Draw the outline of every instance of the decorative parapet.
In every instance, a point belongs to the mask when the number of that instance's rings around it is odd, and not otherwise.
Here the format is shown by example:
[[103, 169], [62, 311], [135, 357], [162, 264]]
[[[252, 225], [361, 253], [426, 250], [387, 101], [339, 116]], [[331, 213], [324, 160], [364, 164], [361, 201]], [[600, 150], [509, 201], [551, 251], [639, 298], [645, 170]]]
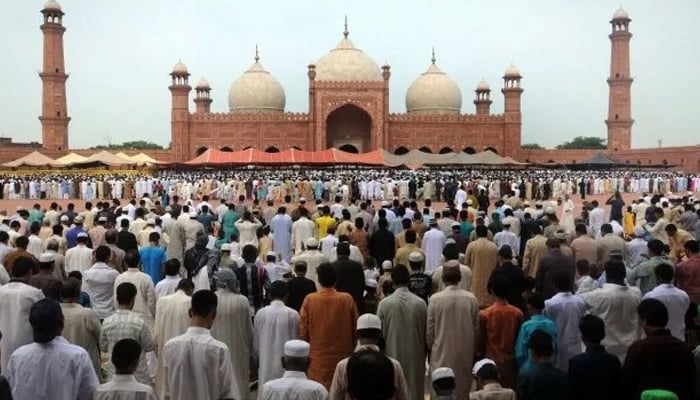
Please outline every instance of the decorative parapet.
[[203, 113], [205, 114], [190, 113], [190, 121], [219, 121], [242, 122], [309, 122], [309, 113], [298, 113], [286, 112], [284, 113]]
[[316, 80], [314, 85], [315, 89], [346, 89], [350, 87], [356, 90], [370, 89], [375, 90], [382, 90], [384, 87], [384, 81], [322, 81]]
[[389, 113], [389, 122], [440, 122], [455, 123], [478, 122], [504, 122], [505, 120], [503, 114], [480, 115], [476, 114], [420, 114], [398, 113]]

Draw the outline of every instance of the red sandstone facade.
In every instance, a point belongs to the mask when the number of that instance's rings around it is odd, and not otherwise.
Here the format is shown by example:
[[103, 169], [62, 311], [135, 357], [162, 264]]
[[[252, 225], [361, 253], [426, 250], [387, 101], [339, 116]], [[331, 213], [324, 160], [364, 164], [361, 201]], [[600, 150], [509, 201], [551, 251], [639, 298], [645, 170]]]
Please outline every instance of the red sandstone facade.
[[[517, 68], [509, 67], [503, 78], [504, 114], [490, 114], [490, 88], [482, 81], [475, 91], [475, 114], [461, 114], [461, 93], [444, 98], [418, 99], [425, 108], [410, 110], [407, 94], [407, 113], [389, 113], [389, 83], [392, 69], [387, 65], [359, 74], [360, 79], [347, 78], [348, 74], [323, 72], [320, 63], [308, 65], [308, 111], [301, 113], [284, 112], [284, 92], [280, 104], [254, 111], [249, 107], [234, 107], [239, 100], [234, 98], [231, 113], [211, 113], [210, 89], [206, 81], [197, 83], [194, 96], [195, 109], [192, 113], [189, 106], [190, 98], [189, 71], [179, 62], [171, 74], [172, 82], [169, 88], [172, 94], [171, 123], [172, 147], [170, 151], [148, 151], [149, 155], [159, 160], [180, 162], [192, 158], [209, 148], [231, 151], [252, 147], [271, 152], [292, 148], [318, 150], [335, 147], [350, 151], [370, 151], [381, 147], [399, 154], [415, 148], [434, 153], [452, 151], [479, 152], [487, 149], [522, 161], [571, 163], [580, 162], [597, 152], [589, 150], [530, 150], [521, 148], [521, 76]], [[631, 149], [631, 128], [634, 122], [631, 111], [630, 42], [632, 35], [629, 31], [630, 18], [624, 10], [617, 10], [611, 21], [611, 53], [609, 109], [606, 122], [609, 154], [633, 167], [643, 165], [677, 165], [688, 171], [700, 171], [700, 146], [644, 149]], [[68, 152], [68, 118], [63, 45], [63, 11], [55, 0], [48, 0], [43, 10], [43, 68], [40, 74], [43, 83], [41, 124], [42, 128], [42, 143], [15, 143], [7, 139], [0, 139], [0, 162], [6, 162], [38, 149], [50, 157], [58, 157]], [[345, 37], [334, 51], [359, 51], [349, 42], [346, 24]], [[424, 75], [437, 76], [445, 83], [433, 57], [433, 64]], [[252, 72], [265, 72], [258, 63], [257, 51]], [[92, 154], [92, 150], [77, 150], [78, 154]], [[342, 57], [334, 68], [344, 68]]]

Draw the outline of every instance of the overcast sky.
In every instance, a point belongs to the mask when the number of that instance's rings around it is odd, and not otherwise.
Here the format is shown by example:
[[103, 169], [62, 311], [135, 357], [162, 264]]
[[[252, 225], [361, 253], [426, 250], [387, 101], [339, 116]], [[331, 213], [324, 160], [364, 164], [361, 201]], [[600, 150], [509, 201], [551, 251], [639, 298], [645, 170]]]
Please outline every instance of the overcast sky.
[[[71, 74], [67, 84], [70, 142], [72, 149], [131, 140], [150, 140], [166, 146], [170, 141], [170, 70], [179, 57], [190, 68], [192, 84], [205, 75], [212, 85], [213, 112], [228, 111], [227, 95], [230, 84], [252, 64], [255, 43], [259, 44], [262, 64], [284, 85], [287, 111], [308, 111], [306, 65], [327, 53], [342, 38], [343, 16], [348, 15], [351, 40], [381, 65], [386, 61], [392, 66], [390, 112], [405, 112], [404, 94], [410, 84], [429, 64], [431, 46], [435, 45], [439, 67], [457, 81], [463, 93], [462, 113], [474, 113], [473, 89], [483, 76], [492, 86], [493, 113], [503, 112], [502, 73], [512, 61], [523, 73], [523, 143], [536, 142], [549, 148], [578, 135], [605, 136], [610, 48], [610, 17], [619, 6], [619, 0], [491, 0], [345, 0], [279, 0], [237, 1], [233, 0], [121, 1], [61, 0], [64, 11], [66, 70]], [[700, 0], [629, 0], [623, 5], [632, 19], [631, 63], [633, 111], [633, 147], [654, 147], [660, 138], [664, 145], [700, 144], [700, 80], [697, 71], [700, 61], [697, 39], [700, 35]], [[0, 52], [3, 56], [0, 65], [0, 136], [10, 136], [16, 141], [40, 141], [41, 83], [37, 75], [42, 60], [41, 0], [0, 0]]]

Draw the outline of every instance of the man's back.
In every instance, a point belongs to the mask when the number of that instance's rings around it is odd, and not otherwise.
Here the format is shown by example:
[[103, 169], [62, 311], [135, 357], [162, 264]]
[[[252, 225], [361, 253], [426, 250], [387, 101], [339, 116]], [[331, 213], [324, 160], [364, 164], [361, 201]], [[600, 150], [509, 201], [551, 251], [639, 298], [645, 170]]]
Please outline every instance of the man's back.
[[15, 350], [19, 347], [26, 344], [31, 343], [32, 333], [32, 329], [29, 323], [29, 313], [31, 308], [34, 303], [44, 298], [42, 291], [33, 287], [20, 282], [11, 282], [0, 287], [0, 331], [4, 337], [0, 341], [0, 346], [2, 361], [2, 372], [6, 371], [7, 361]]
[[316, 292], [316, 284], [311, 280], [302, 276], [298, 276], [288, 281], [289, 296], [287, 300], [287, 305], [298, 312], [300, 310], [304, 300], [309, 294]]
[[[175, 293], [161, 297], [157, 302], [156, 309], [156, 317], [154, 333], [155, 344], [160, 353], [167, 341], [186, 332], [189, 325], [189, 316], [188, 312], [191, 304], [191, 298], [181, 290], [177, 290]], [[159, 355], [158, 360], [156, 386], [156, 390], [159, 396], [162, 392], [164, 384], [164, 364], [163, 357]]]
[[94, 400], [155, 400], [157, 399], [151, 387], [147, 385], [137, 382], [133, 375], [114, 375], [110, 381], [99, 386], [95, 394]]
[[156, 303], [156, 299], [154, 285], [150, 276], [142, 272], [135, 268], [130, 268], [118, 276], [115, 281], [114, 286], [115, 291], [120, 284], [128, 282], [133, 284], [137, 290], [133, 311], [140, 315], [152, 326], [155, 313]]
[[569, 394], [568, 378], [564, 372], [556, 368], [549, 362], [537, 364], [532, 369], [519, 375], [518, 382], [518, 400], [559, 400], [568, 398]]
[[343, 256], [333, 263], [337, 273], [336, 291], [347, 293], [352, 296], [358, 310], [358, 314], [363, 314], [363, 292], [365, 285], [364, 273], [361, 264]]
[[618, 398], [621, 373], [621, 367], [619, 359], [615, 356], [607, 352], [602, 345], [588, 345], [585, 353], [574, 356], [569, 362], [569, 367], [568, 374], [571, 387], [571, 394], [574, 400], [588, 400], [592, 399], [603, 400], [613, 400]]
[[86, 400], [91, 399], [98, 384], [98, 380], [87, 352], [79, 346], [69, 344], [63, 337], [60, 336], [45, 344], [33, 343], [18, 348], [11, 356], [6, 371], [14, 400]]
[[260, 400], [277, 400], [281, 399], [288, 400], [324, 400], [328, 398], [328, 391], [319, 383], [307, 378], [305, 373], [298, 371], [285, 371], [283, 377], [268, 382], [261, 388]]
[[93, 310], [89, 308], [85, 308], [77, 303], [62, 303], [61, 307], [64, 317], [64, 326], [62, 334], [66, 340], [85, 349], [89, 354], [96, 372], [101, 374], [101, 363], [99, 349], [99, 344], [101, 327], [100, 322]]
[[164, 400], [221, 399], [234, 399], [238, 392], [235, 383], [229, 350], [225, 344], [214, 339], [206, 328], [189, 327], [185, 334], [175, 337], [166, 343], [163, 352], [165, 371], [165, 379]]

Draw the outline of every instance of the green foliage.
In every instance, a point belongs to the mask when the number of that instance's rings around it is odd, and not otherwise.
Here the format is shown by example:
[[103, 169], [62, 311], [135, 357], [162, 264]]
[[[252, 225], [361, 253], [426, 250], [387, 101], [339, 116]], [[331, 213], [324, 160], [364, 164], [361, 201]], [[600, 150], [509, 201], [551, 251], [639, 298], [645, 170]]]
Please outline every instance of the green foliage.
[[578, 136], [571, 140], [555, 147], [558, 149], [607, 149], [606, 139], [600, 137], [590, 136]]
[[520, 147], [523, 149], [536, 149], [534, 150], [545, 149], [537, 143], [526, 143], [528, 144], [524, 144]]
[[120, 144], [100, 145], [93, 147], [93, 149], [102, 150], [158, 150], [163, 149], [163, 146], [149, 141], [137, 140], [139, 141], [134, 141], [124, 142]]

